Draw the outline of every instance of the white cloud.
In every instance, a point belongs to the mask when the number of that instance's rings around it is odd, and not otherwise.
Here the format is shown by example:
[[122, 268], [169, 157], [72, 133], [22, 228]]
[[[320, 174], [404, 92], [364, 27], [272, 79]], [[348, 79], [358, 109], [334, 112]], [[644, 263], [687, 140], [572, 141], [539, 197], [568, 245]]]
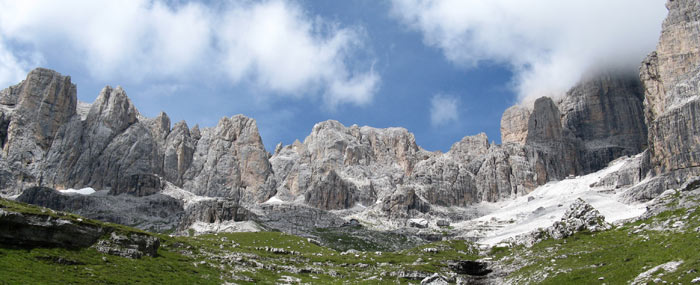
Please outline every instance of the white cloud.
[[379, 83], [379, 77], [371, 67], [356, 67], [352, 65], [353, 52], [363, 48], [364, 35], [357, 28], [342, 28], [337, 24], [306, 14], [299, 5], [284, 0], [275, 0], [259, 2], [242, 1], [235, 3], [199, 3], [169, 4], [161, 0], [102, 1], [80, 0], [48, 1], [0, 1], [0, 32], [4, 37], [31, 47], [40, 53], [54, 56], [71, 55], [80, 60], [84, 68], [94, 77], [99, 79], [140, 81], [168, 79], [186, 80], [195, 76], [214, 79], [222, 72], [232, 84], [250, 82], [262, 89], [284, 96], [304, 97], [319, 94], [330, 108], [342, 103], [363, 104], [370, 102]]
[[473, 67], [481, 61], [492, 61], [510, 65], [515, 73], [515, 86], [521, 100], [527, 101], [540, 96], [561, 94], [588, 73], [597, 70], [611, 68], [626, 70], [636, 70], [644, 56], [653, 50], [659, 36], [661, 22], [666, 13], [663, 0], [574, 0], [570, 1], [550, 0], [523, 1], [519, 0], [392, 0], [392, 13], [397, 19], [423, 34], [425, 43], [441, 49], [448, 60], [460, 66]]
[[459, 104], [459, 99], [453, 96], [446, 95], [440, 94], [436, 94], [431, 98], [430, 117], [432, 126], [435, 127], [441, 126], [451, 122], [457, 122], [459, 118], [458, 110], [457, 108]]
[[0, 89], [3, 89], [8, 86], [16, 84], [24, 78], [31, 68], [41, 62], [41, 58], [37, 55], [31, 55], [27, 58], [18, 57], [5, 47], [1, 34], [0, 36]]
[[362, 36], [359, 30], [344, 28], [338, 28], [336, 24], [326, 22], [321, 19], [310, 20], [299, 7], [283, 1], [273, 1], [239, 6], [228, 11], [224, 18], [223, 30], [217, 31], [226, 64], [227, 72], [235, 82], [250, 75], [260, 84], [277, 91], [285, 93], [313, 92], [319, 86], [323, 86], [324, 102], [332, 108], [341, 103], [365, 104], [371, 100], [379, 81], [379, 76], [372, 70], [356, 73], [352, 73], [346, 63], [354, 50], [362, 47]]

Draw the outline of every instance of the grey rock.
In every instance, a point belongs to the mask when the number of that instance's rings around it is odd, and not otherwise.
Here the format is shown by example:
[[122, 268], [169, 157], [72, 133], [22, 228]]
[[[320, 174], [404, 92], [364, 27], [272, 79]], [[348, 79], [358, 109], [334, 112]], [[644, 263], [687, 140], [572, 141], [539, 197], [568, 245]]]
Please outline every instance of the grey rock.
[[646, 58], [640, 69], [640, 77], [644, 83], [645, 93], [645, 112], [649, 133], [648, 137], [651, 165], [656, 175], [695, 168], [692, 174], [697, 174], [700, 160], [697, 141], [700, 137], [700, 130], [697, 123], [700, 119], [696, 114], [700, 98], [700, 35], [700, 5], [697, 1], [687, 0], [667, 1], [669, 13], [662, 26], [662, 30], [657, 49]]
[[642, 181], [647, 176], [649, 169], [648, 163], [649, 155], [649, 151], [644, 151], [643, 153], [631, 159], [627, 162], [618, 170], [608, 174], [589, 186], [601, 190], [609, 190], [624, 189], [635, 185]]
[[272, 175], [272, 168], [258, 132], [257, 126], [254, 120], [241, 115], [230, 118], [222, 118], [215, 128], [203, 130], [197, 142], [191, 165], [183, 176], [185, 188], [196, 194], [214, 197], [223, 197], [261, 202], [265, 201], [275, 194], [274, 186], [275, 182]]
[[75, 85], [71, 83], [70, 77], [62, 75], [51, 70], [39, 68], [34, 70], [28, 74], [26, 79], [19, 84], [4, 90], [2, 96], [3, 110], [0, 121], [0, 139], [3, 143], [2, 157], [8, 161], [9, 171], [15, 175], [15, 179], [24, 182], [40, 183], [41, 167], [47, 151], [54, 140], [58, 129], [73, 117], [77, 102]]
[[263, 204], [249, 210], [256, 215], [256, 222], [266, 227], [293, 234], [305, 235], [313, 231], [318, 228], [335, 228], [340, 227], [346, 223], [346, 221], [334, 214], [330, 212], [304, 205], [290, 204]]
[[168, 135], [165, 141], [164, 148], [163, 170], [165, 179], [178, 186], [182, 186], [184, 182], [182, 178], [192, 163], [195, 147], [195, 141], [192, 137], [187, 125], [183, 120], [175, 125]]
[[31, 214], [8, 211], [0, 208], [0, 243], [20, 246], [33, 247], [41, 246], [52, 247], [78, 248], [91, 246], [102, 236], [107, 233], [106, 229], [96, 225], [85, 223], [74, 223], [73, 221], [50, 215]]
[[188, 207], [178, 226], [178, 231], [183, 232], [196, 222], [213, 223], [218, 223], [228, 221], [246, 221], [255, 219], [255, 215], [242, 206], [237, 201], [222, 199], [211, 199], [196, 202]]
[[136, 197], [129, 195], [123, 195], [115, 196], [97, 193], [90, 195], [68, 195], [47, 187], [32, 187], [25, 190], [16, 200], [22, 202], [49, 208], [58, 211], [65, 211], [77, 214], [88, 218], [131, 226], [150, 231], [159, 232], [175, 229], [184, 213], [183, 202], [168, 196], [157, 194], [144, 197]]
[[137, 259], [145, 256], [157, 257], [157, 250], [160, 245], [160, 240], [156, 237], [143, 233], [129, 232], [131, 233], [123, 233], [111, 232], [108, 238], [99, 240], [93, 247], [98, 251], [104, 253], [128, 258]]
[[576, 140], [580, 141], [584, 148], [579, 151], [580, 163], [584, 173], [595, 171], [603, 168], [611, 161], [621, 156], [638, 154], [647, 147], [647, 128], [644, 121], [643, 106], [643, 89], [639, 78], [634, 75], [621, 73], [622, 74], [603, 74], [584, 81], [570, 89], [558, 105], [562, 112], [562, 126], [569, 131]]
[[382, 210], [391, 218], [407, 218], [415, 216], [419, 213], [427, 213], [430, 209], [430, 204], [420, 198], [416, 195], [415, 190], [410, 188], [400, 187], [397, 191], [383, 201]]
[[311, 183], [309, 190], [305, 194], [305, 201], [307, 204], [323, 210], [331, 210], [346, 209], [352, 207], [355, 202], [358, 190], [354, 185], [345, 181], [332, 170], [325, 175], [317, 175], [315, 180]]
[[473, 203], [477, 201], [476, 193], [477, 187], [474, 175], [468, 169], [466, 165], [458, 163], [457, 161], [440, 156], [441, 157], [432, 157], [417, 164], [411, 177], [411, 181], [422, 186], [419, 192], [430, 204], [444, 206], [465, 206]]
[[423, 279], [420, 284], [423, 285], [445, 285], [449, 284], [446, 279], [446, 278], [441, 275], [437, 273]]
[[587, 230], [591, 232], [595, 232], [610, 229], [611, 225], [605, 222], [605, 217], [600, 212], [584, 201], [580, 198], [575, 201], [565, 213], [561, 220], [555, 223], [550, 227], [546, 229], [547, 236], [557, 239], [565, 238], [577, 232]]

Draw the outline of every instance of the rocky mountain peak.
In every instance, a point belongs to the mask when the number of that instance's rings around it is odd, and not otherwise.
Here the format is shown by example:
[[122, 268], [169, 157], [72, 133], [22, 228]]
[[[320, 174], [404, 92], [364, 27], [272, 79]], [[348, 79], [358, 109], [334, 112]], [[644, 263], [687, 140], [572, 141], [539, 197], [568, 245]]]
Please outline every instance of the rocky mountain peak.
[[563, 134], [561, 123], [561, 114], [559, 109], [551, 98], [547, 97], [540, 97], [535, 101], [533, 110], [528, 122], [528, 127], [526, 143], [551, 143], [561, 141]]
[[[48, 69], [38, 68], [29, 73], [23, 82], [11, 88], [6, 93], [8, 103], [16, 102], [16, 109], [13, 115], [12, 123], [8, 125], [8, 142], [27, 139], [28, 135], [34, 136], [39, 147], [46, 150], [52, 142], [58, 128], [76, 114], [77, 99], [76, 94], [76, 86], [72, 84], [69, 76], [63, 76], [59, 73]], [[30, 132], [17, 129], [21, 124], [30, 127]], [[8, 153], [14, 151], [7, 148]], [[11, 143], [7, 145], [17, 145]]]
[[484, 155], [488, 153], [489, 147], [489, 143], [488, 136], [483, 132], [473, 136], [466, 136], [456, 143], [452, 145], [448, 153], [454, 157], [463, 161], [469, 161], [476, 157]]
[[116, 89], [109, 86], [105, 86], [100, 93], [95, 101], [92, 105], [87, 117], [87, 121], [94, 122], [98, 122], [116, 132], [120, 132], [124, 130], [129, 126], [135, 123], [140, 115], [131, 101], [127, 96], [125, 91], [118, 85]]

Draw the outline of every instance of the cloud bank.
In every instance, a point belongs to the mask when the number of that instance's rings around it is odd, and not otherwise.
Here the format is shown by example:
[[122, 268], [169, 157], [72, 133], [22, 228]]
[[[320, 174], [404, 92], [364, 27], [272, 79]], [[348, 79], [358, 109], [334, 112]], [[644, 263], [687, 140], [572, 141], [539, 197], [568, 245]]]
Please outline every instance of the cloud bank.
[[[337, 23], [307, 14], [300, 6], [292, 2], [280, 0], [256, 2], [251, 1], [202, 3], [198, 2], [175, 4], [161, 0], [99, 1], [47, 1], [0, 1], [0, 84], [7, 85], [14, 83], [39, 62], [35, 59], [69, 57], [79, 62], [94, 78], [138, 82], [146, 80], [186, 80], [196, 75], [198, 79], [222, 76], [232, 84], [251, 83], [261, 90], [284, 96], [302, 97], [320, 96], [327, 107], [333, 108], [339, 104], [363, 105], [371, 101], [378, 88], [380, 77], [370, 66], [356, 66], [353, 56], [364, 49], [365, 35], [360, 27], [342, 27]], [[19, 49], [32, 51], [32, 58], [18, 53]], [[22, 48], [9, 48], [11, 43]]]
[[431, 98], [430, 115], [430, 119], [432, 127], [437, 127], [445, 125], [451, 122], [457, 122], [459, 118], [459, 114], [457, 108], [459, 104], [459, 99], [453, 96], [446, 95], [440, 94], [436, 94]]
[[471, 68], [484, 61], [508, 64], [515, 73], [514, 86], [521, 102], [528, 102], [540, 96], [555, 96], [562, 94], [584, 76], [601, 69], [613, 69], [625, 71], [635, 71], [645, 55], [654, 50], [666, 11], [663, 0], [573, 0], [569, 1], [551, 0], [524, 1], [518, 0], [392, 0], [392, 16], [413, 29], [422, 33], [426, 44], [440, 49], [448, 60], [460, 66]]

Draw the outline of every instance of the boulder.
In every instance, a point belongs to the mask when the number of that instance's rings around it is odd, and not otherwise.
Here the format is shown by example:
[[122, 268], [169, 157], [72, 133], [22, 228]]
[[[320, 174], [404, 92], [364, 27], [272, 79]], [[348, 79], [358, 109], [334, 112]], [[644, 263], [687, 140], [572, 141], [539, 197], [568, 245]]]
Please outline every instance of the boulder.
[[551, 237], [557, 239], [562, 239], [572, 235], [577, 232], [586, 230], [592, 232], [607, 230], [611, 228], [611, 225], [605, 222], [605, 217], [597, 210], [580, 198], [575, 201], [571, 205], [560, 221], [556, 222], [550, 227], [546, 229], [546, 233]]

